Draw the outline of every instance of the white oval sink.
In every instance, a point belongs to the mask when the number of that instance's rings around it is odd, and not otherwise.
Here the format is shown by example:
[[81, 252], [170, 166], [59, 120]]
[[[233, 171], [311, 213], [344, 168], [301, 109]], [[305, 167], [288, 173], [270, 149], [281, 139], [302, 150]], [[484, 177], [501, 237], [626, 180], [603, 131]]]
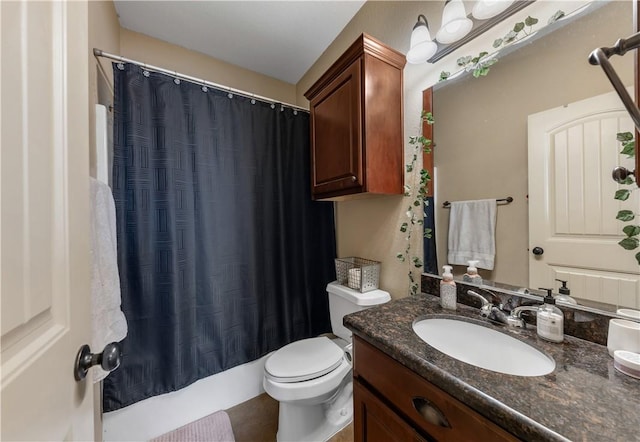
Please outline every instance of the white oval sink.
[[416, 334], [429, 345], [453, 358], [478, 367], [502, 373], [519, 376], [541, 376], [552, 372], [555, 368], [555, 361], [535, 348], [523, 342], [508, 335], [484, 326], [460, 320], [445, 318], [428, 318], [414, 322], [413, 327]]

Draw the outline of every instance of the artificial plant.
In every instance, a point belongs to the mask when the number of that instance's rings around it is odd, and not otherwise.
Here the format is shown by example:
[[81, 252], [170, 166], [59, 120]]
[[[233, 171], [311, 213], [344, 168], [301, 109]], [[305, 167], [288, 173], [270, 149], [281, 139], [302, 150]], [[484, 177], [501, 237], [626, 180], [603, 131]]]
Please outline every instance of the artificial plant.
[[[406, 243], [405, 250], [395, 256], [402, 262], [410, 262], [410, 269], [408, 273], [410, 293], [415, 296], [419, 292], [420, 284], [420, 270], [423, 266], [422, 257], [411, 253], [411, 240], [416, 226], [424, 227], [423, 213], [417, 210], [427, 204], [427, 187], [431, 177], [428, 171], [423, 168], [416, 174], [416, 167], [420, 154], [431, 152], [432, 141], [421, 135], [409, 137], [409, 144], [412, 148], [411, 159], [406, 166], [406, 171], [410, 178], [409, 182], [404, 187], [404, 196], [412, 200], [406, 212], [407, 221], [402, 222], [399, 230], [405, 235]], [[432, 113], [423, 110], [421, 114], [421, 123], [425, 122], [430, 125], [434, 123]], [[431, 229], [423, 228], [424, 237], [430, 238]]]
[[[456, 62], [459, 67], [467, 71], [470, 71], [475, 78], [486, 76], [489, 72], [491, 66], [498, 62], [498, 53], [500, 48], [523, 39], [527, 37], [533, 33], [533, 27], [538, 23], [539, 19], [529, 16], [524, 21], [515, 23], [514, 27], [503, 37], [495, 40], [492, 47], [498, 50], [491, 54], [487, 51], [482, 51], [476, 56], [466, 56], [458, 58]], [[549, 19], [548, 23], [550, 24], [565, 16], [564, 12], [559, 10]], [[451, 72], [442, 71], [439, 78], [439, 82], [446, 80], [451, 76]]]
[[[640, 240], [638, 237], [640, 234], [640, 225], [636, 224], [626, 224], [622, 230], [626, 237], [617, 243], [626, 250], [636, 250], [640, 245]], [[635, 156], [635, 140], [632, 132], [623, 132], [617, 134], [617, 139], [622, 145], [621, 154], [626, 155], [630, 158]], [[630, 210], [620, 210], [615, 218], [624, 222], [634, 221], [638, 215]], [[618, 200], [625, 201], [630, 197], [633, 188], [624, 188], [616, 190], [614, 198]], [[635, 186], [636, 181], [630, 175], [622, 184]], [[640, 265], [640, 252], [635, 254], [636, 259]]]

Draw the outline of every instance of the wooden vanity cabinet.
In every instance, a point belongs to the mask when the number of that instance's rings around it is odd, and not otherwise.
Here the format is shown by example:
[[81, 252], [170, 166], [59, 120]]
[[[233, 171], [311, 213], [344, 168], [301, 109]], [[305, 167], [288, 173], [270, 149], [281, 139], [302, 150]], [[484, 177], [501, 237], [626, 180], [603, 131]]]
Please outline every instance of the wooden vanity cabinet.
[[310, 100], [311, 182], [313, 199], [346, 199], [348, 195], [377, 194], [400, 194], [404, 193], [403, 102], [403, 71], [405, 56], [363, 33], [347, 50], [304, 95]]
[[382, 440], [395, 441], [518, 441], [515, 437], [473, 410], [357, 336], [354, 336], [354, 440], [370, 442]]
[[383, 442], [422, 442], [426, 440], [411, 426], [362, 384], [356, 381], [353, 386], [354, 396], [354, 420], [356, 427], [354, 430], [354, 441]]

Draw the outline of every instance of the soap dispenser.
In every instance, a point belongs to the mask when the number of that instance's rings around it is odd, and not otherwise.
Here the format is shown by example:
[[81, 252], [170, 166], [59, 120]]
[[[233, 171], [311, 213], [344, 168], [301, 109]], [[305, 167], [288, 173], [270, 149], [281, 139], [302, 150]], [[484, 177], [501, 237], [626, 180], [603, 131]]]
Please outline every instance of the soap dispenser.
[[552, 289], [542, 288], [540, 290], [546, 290], [547, 294], [544, 298], [544, 304], [538, 308], [537, 317], [537, 334], [543, 339], [554, 342], [562, 342], [564, 338], [564, 316], [562, 311], [556, 306], [556, 302], [552, 294]]
[[456, 310], [457, 306], [457, 291], [456, 284], [453, 279], [452, 266], [445, 265], [443, 268], [443, 279], [440, 284], [440, 304], [443, 309]]
[[482, 277], [478, 273], [476, 265], [480, 262], [477, 260], [469, 260], [468, 262], [469, 266], [467, 268], [467, 272], [463, 276], [463, 281], [468, 282], [475, 284], [481, 285], [483, 282]]
[[563, 304], [577, 305], [577, 301], [572, 297], [570, 295], [570, 290], [567, 286], [567, 281], [558, 279], [555, 280], [561, 282], [562, 286], [559, 289], [559, 295], [555, 296], [556, 303]]

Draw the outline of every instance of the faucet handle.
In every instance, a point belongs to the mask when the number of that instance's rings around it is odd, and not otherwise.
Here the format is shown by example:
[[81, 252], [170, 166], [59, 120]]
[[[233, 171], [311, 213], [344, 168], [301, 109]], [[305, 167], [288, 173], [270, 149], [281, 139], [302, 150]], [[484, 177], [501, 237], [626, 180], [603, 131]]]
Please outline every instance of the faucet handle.
[[483, 296], [476, 292], [472, 290], [467, 290], [467, 294], [472, 296], [475, 298], [479, 299], [481, 301], [480, 314], [483, 318], [488, 318], [492, 311], [492, 304]]
[[489, 318], [492, 312], [492, 307], [490, 304], [486, 304], [481, 307], [480, 312], [481, 317], [485, 318]]
[[490, 303], [486, 298], [475, 291], [473, 290], [469, 290], [468, 289], [467, 294], [470, 295], [475, 298], [480, 300], [482, 305], [481, 308], [483, 308], [490, 304]]

